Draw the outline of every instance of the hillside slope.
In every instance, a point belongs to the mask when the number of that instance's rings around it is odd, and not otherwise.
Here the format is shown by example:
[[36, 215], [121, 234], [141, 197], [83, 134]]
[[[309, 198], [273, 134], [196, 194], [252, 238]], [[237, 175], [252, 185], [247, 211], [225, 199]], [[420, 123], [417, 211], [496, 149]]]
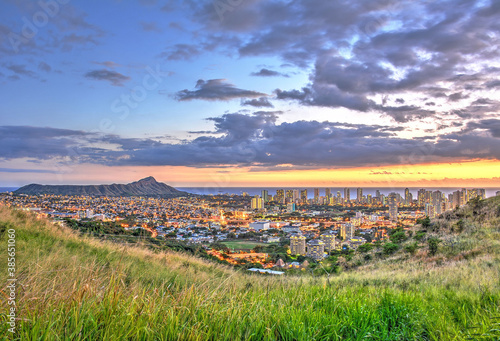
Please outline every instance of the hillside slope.
[[[500, 310], [500, 264], [498, 217], [483, 204], [469, 217], [471, 221], [483, 211], [488, 215], [483, 225], [470, 231], [462, 230], [463, 238], [483, 241], [486, 252], [475, 241], [464, 248], [481, 250], [455, 259], [444, 248], [431, 258], [422, 250], [413, 257], [400, 254], [331, 277], [269, 277], [237, 272], [229, 268], [177, 253], [156, 253], [140, 248], [125, 247], [79, 236], [68, 229], [37, 219], [23, 212], [0, 207], [0, 250], [7, 250], [7, 229], [16, 229], [18, 318], [16, 335], [10, 335], [6, 321], [7, 304], [5, 299], [1, 300], [0, 334], [20, 340], [36, 339], [109, 340], [339, 340], [441, 340], [492, 339], [498, 329]], [[3, 297], [6, 293], [7, 274], [3, 270], [0, 276]], [[489, 208], [497, 209], [499, 202], [488, 201]], [[444, 257], [439, 263], [435, 257]]]
[[159, 196], [174, 197], [188, 194], [163, 183], [158, 182], [152, 177], [148, 177], [138, 181], [127, 184], [95, 185], [49, 185], [31, 184], [21, 187], [13, 193], [20, 194], [36, 195], [40, 194], [63, 195], [77, 195], [100, 196]]

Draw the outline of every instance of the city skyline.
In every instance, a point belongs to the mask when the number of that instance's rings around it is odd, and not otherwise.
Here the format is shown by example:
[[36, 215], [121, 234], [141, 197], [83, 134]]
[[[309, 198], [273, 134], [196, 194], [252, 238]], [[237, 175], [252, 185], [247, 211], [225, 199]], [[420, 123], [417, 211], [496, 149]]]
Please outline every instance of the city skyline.
[[39, 1], [4, 1], [0, 6], [0, 49], [3, 57], [0, 66], [0, 87], [4, 96], [0, 110], [0, 187], [19, 187], [30, 183], [65, 184], [127, 183], [150, 175], [175, 187], [341, 187], [362, 188], [417, 187], [500, 188], [500, 128], [498, 24], [500, 5], [494, 1], [437, 1], [433, 2], [363, 1], [352, 2], [296, 1], [114, 1], [96, 4], [82, 1], [43, 0]]

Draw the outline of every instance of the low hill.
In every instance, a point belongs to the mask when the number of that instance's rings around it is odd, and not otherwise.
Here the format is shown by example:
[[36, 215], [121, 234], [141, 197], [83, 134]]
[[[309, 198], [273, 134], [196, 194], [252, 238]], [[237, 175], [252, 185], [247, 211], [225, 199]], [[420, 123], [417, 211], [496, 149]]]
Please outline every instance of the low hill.
[[[499, 338], [500, 294], [500, 197], [477, 202], [423, 226], [416, 226], [412, 237], [401, 244], [399, 250], [389, 256], [373, 254], [374, 258], [350, 270], [327, 276], [293, 276], [271, 277], [246, 273], [180, 253], [155, 252], [139, 247], [128, 247], [79, 235], [68, 228], [37, 219], [32, 214], [0, 206], [0, 250], [6, 250], [10, 232], [15, 229], [17, 301], [16, 332], [13, 336], [8, 330], [7, 271], [0, 272], [2, 288], [0, 335], [19, 340], [125, 340], [471, 340], [494, 340]], [[427, 230], [414, 255], [404, 251], [405, 244], [413, 242], [415, 234]], [[424, 238], [438, 238], [442, 241], [434, 254], [430, 253]], [[454, 244], [443, 241], [446, 236], [454, 237]]]
[[32, 184], [24, 186], [13, 192], [16, 194], [21, 194], [36, 195], [40, 194], [61, 195], [77, 195], [100, 196], [152, 196], [175, 197], [188, 194], [163, 183], [157, 182], [152, 176], [127, 184], [95, 185], [48, 185]]

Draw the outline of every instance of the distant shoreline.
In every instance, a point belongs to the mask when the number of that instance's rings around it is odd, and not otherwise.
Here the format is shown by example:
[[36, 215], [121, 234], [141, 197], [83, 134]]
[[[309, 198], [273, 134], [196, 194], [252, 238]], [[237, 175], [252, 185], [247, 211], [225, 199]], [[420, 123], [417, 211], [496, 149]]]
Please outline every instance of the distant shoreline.
[[[176, 187], [176, 189], [190, 193], [203, 195], [230, 194], [235, 194], [240, 195], [246, 192], [251, 196], [260, 195], [262, 190], [268, 190], [270, 194], [274, 194], [277, 189], [308, 189], [308, 197], [313, 197], [313, 188], [320, 188], [321, 195], [324, 195], [324, 191], [326, 187], [245, 187]], [[382, 194], [386, 195], [391, 192], [395, 192], [403, 194], [406, 187], [360, 187], [363, 188], [364, 194], [370, 194], [374, 195], [376, 190], [380, 190]], [[430, 190], [439, 190], [444, 193], [447, 194], [462, 188], [457, 187], [408, 187], [414, 196], [420, 188], [424, 188]], [[500, 187], [493, 188], [481, 187], [486, 189], [486, 197], [494, 197], [496, 191], [500, 191]], [[13, 192], [21, 187], [0, 187], [0, 193]], [[343, 188], [331, 187], [332, 195], [336, 195], [336, 191], [341, 191], [343, 197]], [[348, 187], [351, 189], [351, 193], [355, 192], [356, 187]]]

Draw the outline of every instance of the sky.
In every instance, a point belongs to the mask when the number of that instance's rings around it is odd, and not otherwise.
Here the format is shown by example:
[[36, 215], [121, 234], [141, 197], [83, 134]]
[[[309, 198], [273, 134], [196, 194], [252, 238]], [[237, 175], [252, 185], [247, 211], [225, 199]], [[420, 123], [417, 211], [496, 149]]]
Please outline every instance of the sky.
[[126, 183], [150, 176], [174, 186], [223, 187], [237, 186], [500, 187], [500, 0], [473, 1], [465, 0], [408, 1], [402, 0], [282, 0], [163, 0], [110, 1], [52, 0], [2, 0], [0, 12], [0, 186], [21, 186], [29, 183], [60, 184]]

